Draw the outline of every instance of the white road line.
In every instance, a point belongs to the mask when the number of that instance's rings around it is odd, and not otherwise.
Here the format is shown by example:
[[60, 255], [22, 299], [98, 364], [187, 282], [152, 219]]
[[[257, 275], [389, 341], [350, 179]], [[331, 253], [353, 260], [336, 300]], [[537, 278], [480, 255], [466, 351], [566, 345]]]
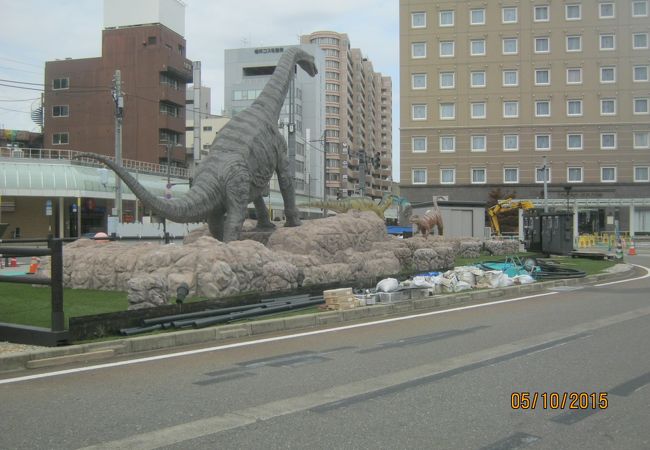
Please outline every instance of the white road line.
[[611, 285], [639, 280], [644, 279], [650, 277], [650, 269], [641, 265], [631, 264], [633, 266], [642, 269], [646, 271], [646, 274], [640, 277], [635, 278], [616, 281], [598, 284], [594, 285], [596, 287], [606, 286]]
[[[5, 379], [0, 380], [0, 385], [77, 373], [148, 362], [198, 354], [251, 346], [255, 345], [329, 333], [408, 320], [466, 310], [488, 307], [496, 305], [556, 295], [560, 292], [553, 291], [509, 299], [428, 312], [380, 320], [325, 329], [260, 339], [199, 349], [116, 362], [56, 371]], [[646, 275], [631, 279], [594, 285], [598, 287], [613, 284], [634, 281], [650, 277], [650, 270], [643, 266], [633, 265], [646, 270]]]

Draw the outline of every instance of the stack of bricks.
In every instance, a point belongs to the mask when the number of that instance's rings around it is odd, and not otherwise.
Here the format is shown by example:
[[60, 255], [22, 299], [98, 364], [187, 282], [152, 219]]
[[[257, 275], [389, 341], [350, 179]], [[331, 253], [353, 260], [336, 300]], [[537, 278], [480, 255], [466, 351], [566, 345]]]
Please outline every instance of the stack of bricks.
[[329, 310], [343, 310], [352, 309], [359, 306], [359, 300], [353, 295], [352, 288], [340, 288], [342, 289], [327, 290], [322, 293], [325, 301], [324, 309]]

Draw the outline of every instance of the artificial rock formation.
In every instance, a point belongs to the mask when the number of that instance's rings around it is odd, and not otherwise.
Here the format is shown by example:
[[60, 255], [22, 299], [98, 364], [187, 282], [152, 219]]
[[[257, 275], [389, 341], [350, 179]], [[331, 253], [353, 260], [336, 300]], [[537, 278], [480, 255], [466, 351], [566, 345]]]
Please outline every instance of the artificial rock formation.
[[[128, 291], [131, 303], [144, 303], [146, 307], [159, 304], [174, 296], [178, 286], [185, 282], [190, 288], [190, 295], [217, 298], [252, 291], [264, 293], [294, 289], [300, 286], [380, 278], [404, 272], [441, 270], [452, 267], [455, 255], [469, 256], [482, 248], [483, 243], [475, 239], [447, 239], [440, 237], [400, 239], [387, 235], [383, 221], [373, 212], [352, 212], [327, 218], [307, 221], [300, 227], [279, 228], [267, 237], [267, 245], [251, 240], [223, 243], [211, 237], [207, 229], [196, 231], [189, 235], [183, 245], [161, 245], [157, 243], [124, 244], [119, 242], [101, 243], [97, 241], [81, 239], [64, 247], [64, 283], [66, 287]], [[252, 228], [252, 224], [245, 224], [244, 230]]]

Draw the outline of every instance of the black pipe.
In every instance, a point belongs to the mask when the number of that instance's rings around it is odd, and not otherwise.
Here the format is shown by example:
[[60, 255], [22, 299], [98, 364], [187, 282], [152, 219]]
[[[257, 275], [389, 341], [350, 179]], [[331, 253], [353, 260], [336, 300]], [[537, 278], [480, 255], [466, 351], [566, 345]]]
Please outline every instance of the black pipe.
[[40, 247], [0, 247], [0, 253], [3, 257], [22, 256], [47, 256], [52, 254], [52, 250], [46, 247], [38, 248]]
[[0, 282], [5, 282], [21, 284], [51, 285], [51, 278], [37, 275], [24, 275], [12, 276], [0, 275]]
[[162, 329], [162, 326], [159, 324], [155, 325], [154, 325], [147, 327], [139, 327], [120, 329], [120, 333], [123, 335], [127, 336], [144, 333], [157, 330]]
[[187, 319], [199, 318], [204, 317], [223, 314], [227, 314], [231, 312], [236, 312], [258, 307], [261, 305], [257, 304], [252, 304], [250, 305], [245, 305], [216, 309], [212, 309], [190, 313], [183, 313], [175, 315], [163, 316], [154, 318], [146, 319], [142, 321], [144, 325], [149, 325], [168, 322], [181, 321]]

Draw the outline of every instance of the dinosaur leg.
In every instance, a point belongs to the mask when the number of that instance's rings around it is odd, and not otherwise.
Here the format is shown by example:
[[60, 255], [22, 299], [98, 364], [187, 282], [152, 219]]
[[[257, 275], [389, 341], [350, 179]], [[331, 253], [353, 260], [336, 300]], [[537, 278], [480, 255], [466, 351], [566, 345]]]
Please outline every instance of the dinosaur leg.
[[443, 234], [443, 225], [440, 221], [437, 226], [438, 230], [438, 235], [442, 236]]
[[221, 208], [213, 210], [208, 217], [208, 224], [209, 230], [211, 234], [214, 238], [219, 240], [223, 242], [224, 238], [224, 212]]
[[270, 221], [268, 210], [265, 204], [262, 195], [256, 197], [253, 202], [256, 210], [257, 216], [257, 224], [256, 229], [274, 229], [275, 225]]
[[294, 188], [293, 183], [293, 174], [289, 174], [289, 166], [285, 151], [286, 145], [283, 138], [278, 133], [278, 143], [276, 147], [278, 162], [276, 169], [281, 193], [283, 198], [284, 208], [286, 219], [285, 226], [298, 226], [302, 223], [299, 218], [299, 211], [296, 205]]

